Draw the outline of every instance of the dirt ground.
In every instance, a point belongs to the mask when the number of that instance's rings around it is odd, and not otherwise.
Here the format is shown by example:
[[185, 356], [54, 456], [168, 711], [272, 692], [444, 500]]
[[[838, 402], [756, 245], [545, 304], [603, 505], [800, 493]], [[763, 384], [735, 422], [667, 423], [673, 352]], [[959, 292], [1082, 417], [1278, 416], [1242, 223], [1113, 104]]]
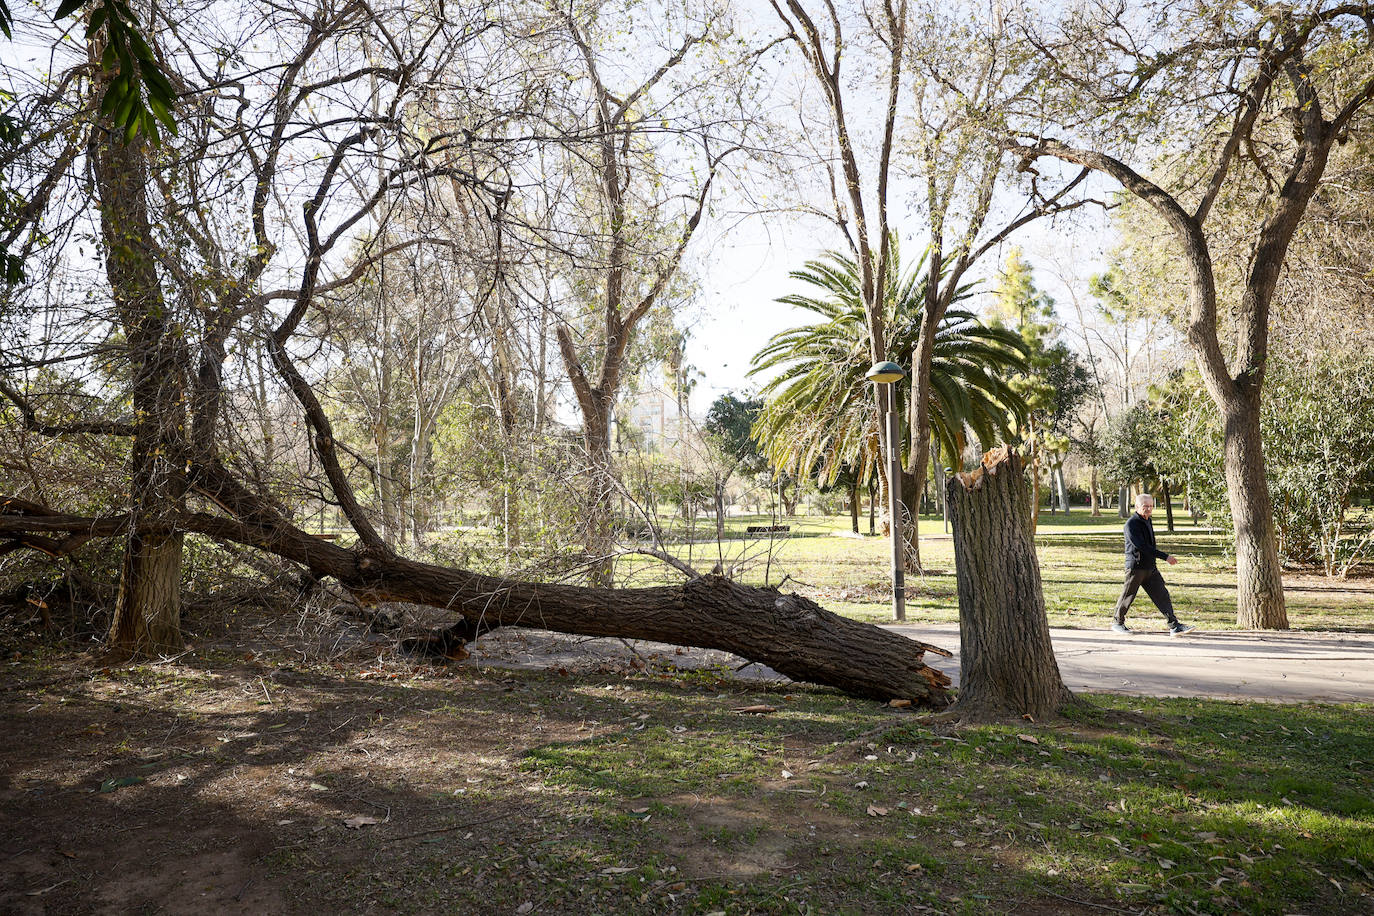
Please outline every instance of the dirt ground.
[[[656, 787], [609, 800], [593, 786], [578, 794], [520, 765], [531, 754], [578, 745], [608, 731], [655, 727], [710, 735], [709, 709], [740, 710], [811, 689], [759, 678], [766, 674], [729, 655], [521, 631], [491, 633], [464, 665], [434, 666], [396, 653], [396, 635], [239, 619], [175, 659], [135, 666], [104, 666], [94, 654], [55, 647], [7, 647], [0, 674], [0, 913], [35, 914], [414, 912], [423, 913], [792, 912], [792, 905], [703, 904], [703, 888], [740, 887], [765, 879], [787, 894], [789, 872], [811, 875], [804, 888], [814, 912], [957, 912], [937, 882], [902, 891], [911, 874], [858, 867], [895, 896], [857, 909], [850, 878], [826, 884], [831, 851], [817, 837], [870, 841], [871, 822], [796, 804], [804, 792], [826, 792], [826, 775], [804, 788], [780, 775], [752, 779], [748, 792], [683, 795]], [[822, 729], [782, 736], [777, 766], [807, 773], [826, 755], [869, 753], [864, 748], [836, 748]], [[1101, 913], [1103, 902], [1047, 898], [1010, 901], [1006, 912]], [[650, 823], [657, 804], [686, 812], [686, 828], [663, 831]], [[637, 865], [649, 854], [668, 865], [641, 878]]]
[[[353, 648], [293, 664], [289, 650], [260, 653], [227, 648], [234, 640], [206, 641], [186, 655], [158, 664], [104, 667], [90, 654], [62, 650], [10, 651], [0, 673], [0, 889], [0, 912], [20, 914], [108, 913], [233, 914], [348, 912], [608, 912], [622, 893], [613, 880], [625, 869], [603, 864], [619, 846], [570, 799], [521, 771], [518, 761], [534, 748], [577, 742], [603, 728], [644, 727], [651, 713], [612, 715], [559, 700], [565, 682], [614, 696], [617, 681], [687, 662], [673, 650], [638, 650], [616, 641], [595, 648], [549, 634], [513, 632], [487, 638], [483, 655], [462, 666], [433, 666], [394, 653], [395, 638], [359, 636]], [[811, 824], [753, 801], [688, 799], [701, 830], [735, 830], [767, 823], [770, 834], [741, 856], [684, 837], [670, 852], [676, 872], [639, 893], [651, 911], [669, 911], [692, 893], [694, 881], [742, 880], [774, 869]], [[739, 682], [721, 668], [694, 676], [689, 692], [720, 689], [734, 705], [756, 702], [773, 687]], [[518, 864], [530, 891], [512, 889], [506, 876]], [[483, 662], [500, 660], [532, 670], [506, 671]], [[697, 665], [718, 665], [729, 656], [692, 658]], [[812, 750], [799, 744], [787, 751], [805, 756]]]

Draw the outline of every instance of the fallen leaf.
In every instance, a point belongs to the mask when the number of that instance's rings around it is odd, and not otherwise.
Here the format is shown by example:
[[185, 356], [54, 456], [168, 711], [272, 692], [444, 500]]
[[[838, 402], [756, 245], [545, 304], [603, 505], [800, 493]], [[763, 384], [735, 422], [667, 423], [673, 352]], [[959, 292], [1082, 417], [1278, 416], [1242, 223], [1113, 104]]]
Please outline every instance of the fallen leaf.
[[145, 782], [144, 777], [134, 776], [126, 776], [128, 777], [111, 778], [104, 780], [99, 787], [99, 793], [106, 793], [114, 791], [120, 788], [141, 784]]
[[894, 698], [889, 701], [888, 705], [893, 708], [906, 708], [912, 706], [912, 701], [909, 699], [898, 699]]
[[26, 896], [35, 897], [40, 896], [54, 889], [68, 882], [64, 880], [48, 887], [26, 892]]
[[1027, 734], [1017, 734], [1018, 739], [1024, 742], [1036, 745], [1040, 744], [1039, 743], [1038, 739], [1034, 736]]
[[382, 821], [374, 817], [362, 815], [357, 815], [343, 820], [344, 825], [348, 828], [353, 829], [357, 829], [366, 826], [382, 823]]
[[794, 774], [787, 769], [782, 770], [781, 776], [784, 780], [793, 778]]
[[873, 805], [869, 805], [866, 810], [867, 814], [872, 817], [881, 817], [889, 815], [889, 808]]
[[952, 843], [953, 846], [957, 848], [961, 848], [967, 845], [965, 841], [959, 840], [954, 840]]
[[774, 707], [762, 704], [734, 708], [734, 711], [742, 714], [764, 714], [773, 713], [778, 710]]
[[609, 867], [602, 870], [600, 874], [609, 876], [622, 875], [636, 870], [632, 867]]
[[532, 902], [528, 901], [521, 904], [514, 912], [519, 916], [523, 916], [533, 911], [534, 905]]
[[919, 863], [911, 863], [906, 866], [905, 870], [910, 873], [919, 872], [923, 870], [923, 865]]

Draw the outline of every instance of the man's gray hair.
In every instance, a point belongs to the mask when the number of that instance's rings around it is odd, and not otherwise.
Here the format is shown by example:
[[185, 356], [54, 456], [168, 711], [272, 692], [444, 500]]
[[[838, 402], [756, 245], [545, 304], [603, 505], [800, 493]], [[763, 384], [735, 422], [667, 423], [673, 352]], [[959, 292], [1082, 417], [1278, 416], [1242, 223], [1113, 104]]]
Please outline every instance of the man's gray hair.
[[1135, 498], [1135, 508], [1138, 510], [1143, 509], [1147, 500], [1152, 506], [1155, 502], [1154, 497], [1148, 493], [1139, 493]]

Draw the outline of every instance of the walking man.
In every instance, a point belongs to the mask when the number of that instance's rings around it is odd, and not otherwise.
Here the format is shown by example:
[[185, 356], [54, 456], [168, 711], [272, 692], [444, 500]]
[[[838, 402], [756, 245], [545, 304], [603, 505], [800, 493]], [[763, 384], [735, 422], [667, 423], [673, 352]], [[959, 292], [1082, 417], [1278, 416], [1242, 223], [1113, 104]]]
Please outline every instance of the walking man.
[[1139, 589], [1143, 588], [1167, 621], [1170, 633], [1176, 636], [1192, 631], [1195, 627], [1182, 624], [1175, 615], [1169, 592], [1157, 567], [1157, 560], [1166, 560], [1171, 565], [1177, 564], [1177, 558], [1169, 555], [1157, 548], [1151, 517], [1155, 503], [1152, 496], [1142, 493], [1135, 499], [1135, 511], [1125, 524], [1125, 582], [1122, 594], [1116, 606], [1112, 631], [1127, 634], [1132, 632], [1125, 624], [1126, 615], [1132, 604]]

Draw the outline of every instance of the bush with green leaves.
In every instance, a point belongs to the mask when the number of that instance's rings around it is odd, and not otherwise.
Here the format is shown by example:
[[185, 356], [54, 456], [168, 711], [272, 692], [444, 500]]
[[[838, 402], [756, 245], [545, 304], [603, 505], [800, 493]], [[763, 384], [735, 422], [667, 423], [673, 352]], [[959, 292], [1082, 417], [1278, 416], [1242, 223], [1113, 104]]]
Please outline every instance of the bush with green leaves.
[[[1270, 360], [1261, 417], [1267, 476], [1273, 501], [1280, 556], [1290, 565], [1319, 566], [1329, 575], [1342, 576], [1374, 555], [1374, 512], [1356, 506], [1357, 497], [1374, 485], [1374, 390], [1368, 382], [1374, 375], [1374, 354], [1343, 351], [1303, 353]], [[1193, 505], [1222, 527], [1231, 529], [1221, 457], [1222, 441], [1220, 422], [1195, 373], [1185, 373], [1155, 393], [1152, 402], [1164, 417], [1154, 449], [1162, 466], [1173, 468], [1179, 482], [1186, 486]]]
[[1262, 424], [1281, 555], [1296, 562], [1321, 565], [1328, 575], [1343, 575], [1374, 551], [1374, 517], [1368, 509], [1355, 510], [1354, 497], [1374, 484], [1374, 391], [1369, 383], [1374, 376], [1374, 354], [1320, 352], [1271, 364]]

